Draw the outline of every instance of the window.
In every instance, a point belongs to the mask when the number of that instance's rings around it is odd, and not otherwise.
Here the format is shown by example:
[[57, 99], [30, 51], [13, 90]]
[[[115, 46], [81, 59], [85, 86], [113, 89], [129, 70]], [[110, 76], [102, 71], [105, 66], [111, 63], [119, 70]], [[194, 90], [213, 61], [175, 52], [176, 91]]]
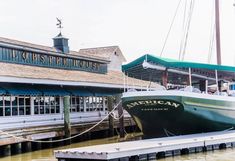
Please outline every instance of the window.
[[79, 97], [76, 97], [76, 105], [77, 103], [76, 108], [77, 112], [80, 112], [80, 101]]
[[55, 97], [50, 97], [50, 113], [55, 113], [56, 110], [54, 109], [56, 108], [55, 105]]
[[40, 104], [40, 97], [33, 97], [34, 101], [34, 114], [39, 114]]
[[99, 111], [103, 111], [103, 98], [102, 97], [98, 97], [97, 100], [97, 108]]
[[70, 106], [71, 104], [70, 112], [80, 112], [80, 97], [74, 96], [72, 96], [70, 100]]
[[56, 97], [55, 99], [55, 103], [56, 113], [60, 113], [60, 97]]
[[34, 114], [51, 114], [60, 113], [60, 97], [48, 96], [44, 97], [42, 96], [38, 96], [40, 97], [35, 97], [34, 100]]
[[77, 106], [76, 101], [76, 97], [72, 96], [70, 99], [70, 106], [71, 104], [70, 108], [70, 112], [76, 112], [76, 104]]
[[0, 96], [0, 116], [4, 116], [3, 103], [3, 96]]
[[11, 116], [11, 97], [9, 96], [4, 96], [5, 108], [5, 116]]
[[19, 115], [25, 115], [25, 105], [24, 107], [25, 103], [24, 100], [25, 102], [24, 97], [19, 97]]
[[79, 97], [80, 109], [81, 112], [84, 112], [84, 97]]
[[26, 115], [30, 115], [31, 113], [30, 99], [30, 97], [24, 97], [25, 101], [24, 104], [25, 102], [25, 113]]
[[11, 97], [12, 107], [12, 115], [18, 115], [19, 110], [18, 107], [18, 97], [13, 96]]
[[45, 113], [48, 114], [50, 114], [50, 97], [44, 97], [44, 104], [45, 108], [43, 109], [45, 109]]
[[44, 99], [44, 97], [39, 97], [39, 101], [40, 99], [39, 104], [39, 110], [40, 114], [44, 114], [45, 112]]
[[103, 104], [104, 106], [104, 102], [105, 100], [107, 105], [107, 102], [106, 97], [79, 97], [79, 104], [80, 110], [81, 112], [85, 111], [84, 109], [85, 107], [87, 112], [90, 111], [103, 111], [104, 109]]

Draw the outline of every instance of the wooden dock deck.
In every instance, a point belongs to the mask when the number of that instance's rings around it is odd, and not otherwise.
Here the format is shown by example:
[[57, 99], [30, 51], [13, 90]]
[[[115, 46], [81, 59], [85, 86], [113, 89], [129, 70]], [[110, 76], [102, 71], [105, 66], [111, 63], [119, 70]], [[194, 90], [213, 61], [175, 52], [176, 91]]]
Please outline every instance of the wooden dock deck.
[[235, 145], [235, 130], [227, 131], [206, 133], [187, 135], [170, 137], [151, 139], [132, 141], [117, 143], [100, 145], [69, 149], [55, 151], [55, 157], [60, 161], [83, 160], [83, 161], [88, 160], [118, 161], [127, 161], [150, 160], [154, 160], [159, 157], [162, 157], [176, 155], [191, 153], [206, 151], [225, 148], [234, 147]]

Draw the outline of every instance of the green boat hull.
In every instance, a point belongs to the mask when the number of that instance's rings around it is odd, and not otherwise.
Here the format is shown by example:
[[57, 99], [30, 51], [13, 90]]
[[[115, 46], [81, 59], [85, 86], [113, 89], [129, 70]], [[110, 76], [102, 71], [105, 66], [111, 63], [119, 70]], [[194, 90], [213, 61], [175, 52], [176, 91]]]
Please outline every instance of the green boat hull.
[[232, 107], [235, 107], [235, 102], [231, 101], [210, 99], [205, 98], [205, 99], [193, 97], [177, 96], [138, 96], [134, 97], [122, 97], [123, 106], [129, 113], [133, 118], [138, 126], [142, 131], [144, 135], [144, 138], [151, 138], [167, 136], [191, 134], [225, 130], [232, 129], [235, 125], [235, 109]]

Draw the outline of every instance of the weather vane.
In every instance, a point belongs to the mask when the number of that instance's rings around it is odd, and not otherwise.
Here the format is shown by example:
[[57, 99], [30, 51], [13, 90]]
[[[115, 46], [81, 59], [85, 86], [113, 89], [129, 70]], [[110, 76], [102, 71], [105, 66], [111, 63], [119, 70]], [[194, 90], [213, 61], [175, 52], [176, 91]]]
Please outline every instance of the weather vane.
[[60, 34], [63, 27], [62, 26], [62, 19], [56, 18], [57, 20], [57, 25], [56, 23], [57, 28], [61, 29], [60, 30]]

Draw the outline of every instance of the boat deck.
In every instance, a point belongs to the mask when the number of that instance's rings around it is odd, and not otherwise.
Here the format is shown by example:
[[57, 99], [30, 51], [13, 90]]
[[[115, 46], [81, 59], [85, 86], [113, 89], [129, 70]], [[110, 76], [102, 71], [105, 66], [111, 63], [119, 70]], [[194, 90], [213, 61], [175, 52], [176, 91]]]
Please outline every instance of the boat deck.
[[76, 160], [97, 160], [118, 161], [141, 160], [153, 160], [159, 157], [163, 156], [163, 157], [167, 156], [184, 154], [196, 152], [200, 152], [204, 151], [231, 147], [235, 147], [235, 130], [230, 131], [214, 132], [208, 133], [196, 134], [170, 137], [151, 139], [124, 142], [92, 146], [77, 148], [61, 150], [55, 151], [55, 156], [59, 161]]

